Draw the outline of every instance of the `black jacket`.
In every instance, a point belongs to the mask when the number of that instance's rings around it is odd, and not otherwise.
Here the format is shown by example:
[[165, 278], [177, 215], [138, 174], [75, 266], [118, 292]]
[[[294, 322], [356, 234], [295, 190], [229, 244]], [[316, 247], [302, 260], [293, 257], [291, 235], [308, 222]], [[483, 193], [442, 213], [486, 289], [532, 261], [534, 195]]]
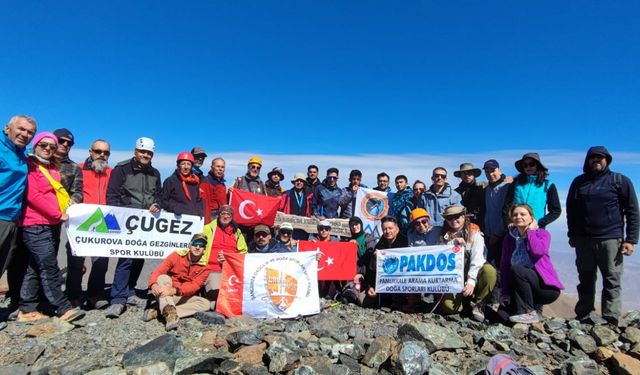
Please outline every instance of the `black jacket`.
[[[570, 186], [566, 202], [568, 230], [568, 236], [573, 237], [577, 236], [604, 239], [621, 239], [626, 242], [637, 244], [639, 233], [639, 210], [637, 198], [634, 188], [630, 179], [609, 169], [612, 159], [606, 148], [599, 146], [590, 148], [586, 155], [583, 170], [583, 174], [575, 178]], [[597, 173], [590, 171], [588, 164], [589, 156], [594, 153], [606, 155], [607, 167], [602, 171]], [[625, 231], [625, 218], [626, 220], [626, 234]]]
[[160, 206], [161, 184], [160, 175], [159, 171], [150, 165], [147, 167], [142, 167], [133, 158], [126, 161], [120, 162], [112, 171], [107, 189], [106, 197], [107, 205], [135, 208], [146, 209], [150, 208], [154, 203]]
[[184, 191], [181, 180], [179, 176], [179, 172], [176, 171], [164, 181], [162, 189], [161, 205], [164, 210], [180, 215], [186, 214], [204, 217], [204, 202], [202, 199], [200, 189], [200, 183], [188, 183], [186, 184], [191, 200], [188, 199]]

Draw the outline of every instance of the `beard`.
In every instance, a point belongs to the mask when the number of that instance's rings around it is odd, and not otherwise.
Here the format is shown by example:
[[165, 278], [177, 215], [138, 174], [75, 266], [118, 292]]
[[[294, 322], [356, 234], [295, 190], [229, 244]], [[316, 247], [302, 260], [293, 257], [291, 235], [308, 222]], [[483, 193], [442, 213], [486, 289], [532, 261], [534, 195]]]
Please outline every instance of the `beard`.
[[100, 174], [105, 172], [108, 166], [108, 162], [105, 160], [101, 159], [97, 159], [92, 161], [92, 168], [95, 172]]

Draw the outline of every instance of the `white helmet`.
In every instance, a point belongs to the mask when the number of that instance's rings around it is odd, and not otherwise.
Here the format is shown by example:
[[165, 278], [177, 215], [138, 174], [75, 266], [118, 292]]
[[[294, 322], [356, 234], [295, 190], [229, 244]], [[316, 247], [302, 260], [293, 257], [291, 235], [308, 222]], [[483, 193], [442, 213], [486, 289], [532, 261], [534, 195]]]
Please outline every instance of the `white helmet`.
[[138, 150], [144, 150], [148, 151], [155, 152], [155, 143], [151, 138], [145, 137], [141, 137], [137, 139], [135, 148]]

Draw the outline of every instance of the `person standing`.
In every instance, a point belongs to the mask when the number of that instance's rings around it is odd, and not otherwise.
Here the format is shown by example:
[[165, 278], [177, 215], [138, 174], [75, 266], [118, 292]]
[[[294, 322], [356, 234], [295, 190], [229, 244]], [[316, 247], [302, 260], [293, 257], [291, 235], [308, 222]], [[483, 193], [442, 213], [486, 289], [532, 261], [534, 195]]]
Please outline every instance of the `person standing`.
[[227, 192], [225, 176], [225, 170], [226, 166], [224, 158], [218, 157], [212, 160], [211, 168], [208, 174], [202, 178], [201, 183], [202, 197], [204, 201], [205, 209], [205, 222], [207, 223], [216, 219], [219, 208], [223, 205], [227, 204]]
[[458, 171], [454, 171], [454, 176], [460, 178], [461, 182], [455, 190], [461, 197], [461, 204], [466, 208], [466, 217], [473, 223], [481, 227], [483, 220], [481, 216], [482, 207], [484, 202], [484, 185], [477, 180], [481, 173], [480, 168], [475, 168], [472, 163], [462, 163]]
[[355, 169], [350, 172], [349, 179], [349, 185], [342, 189], [338, 202], [340, 209], [340, 218], [348, 219], [354, 216], [358, 191], [360, 187], [367, 188], [367, 186], [361, 183], [362, 177], [362, 171]]
[[377, 186], [372, 189], [374, 190], [384, 192], [391, 192], [391, 189], [389, 185], [390, 181], [390, 177], [387, 173], [383, 172], [382, 172], [378, 174], [377, 175]]
[[339, 177], [339, 169], [332, 167], [328, 168], [325, 180], [320, 184], [316, 186], [313, 192], [313, 215], [321, 220], [328, 218], [338, 218], [339, 201], [342, 191], [337, 185], [337, 181]]
[[632, 182], [628, 177], [610, 170], [613, 158], [605, 146], [594, 146], [588, 150], [583, 167], [583, 173], [574, 179], [569, 189], [566, 202], [569, 244], [576, 250], [576, 264], [579, 278], [578, 291], [578, 300], [575, 307], [575, 312], [579, 320], [586, 318], [594, 309], [597, 274], [598, 268], [603, 278], [601, 305], [603, 318], [612, 324], [618, 325], [621, 311], [621, 280], [623, 269], [623, 256], [628, 256], [632, 254], [639, 235], [639, 211], [637, 198]]
[[394, 216], [398, 222], [399, 227], [402, 234], [406, 235], [410, 229], [411, 220], [410, 219], [412, 209], [409, 201], [413, 196], [413, 192], [411, 188], [408, 184], [408, 178], [404, 175], [398, 175], [395, 179], [395, 184], [397, 191], [392, 196], [390, 200], [390, 215]]
[[[161, 180], [159, 171], [151, 165], [155, 150], [155, 143], [152, 139], [145, 137], [139, 137], [136, 142], [133, 158], [119, 163], [112, 171], [107, 190], [107, 204], [114, 206], [147, 209], [152, 213], [160, 212]], [[111, 305], [105, 311], [105, 316], [109, 318], [117, 318], [124, 312], [126, 303], [141, 305], [145, 302], [135, 296], [135, 287], [144, 263], [144, 259], [135, 258], [119, 258], [117, 264], [111, 289], [110, 301]]]
[[278, 167], [274, 167], [271, 172], [267, 174], [268, 179], [265, 183], [266, 195], [272, 197], [281, 197], [285, 190], [281, 185], [281, 181], [285, 180], [282, 171], [282, 169]]
[[177, 215], [192, 215], [202, 217], [204, 216], [204, 205], [200, 191], [200, 179], [193, 171], [194, 158], [192, 154], [188, 152], [181, 152], [177, 157], [176, 161], [177, 165], [175, 172], [164, 181], [162, 191], [161, 205], [165, 211], [173, 213]]
[[431, 179], [433, 183], [428, 190], [422, 193], [420, 202], [418, 207], [426, 209], [429, 214], [430, 214], [432, 225], [442, 226], [444, 223], [443, 211], [448, 207], [455, 204], [461, 204], [461, 196], [455, 191], [452, 188], [447, 181], [447, 172], [445, 168], [441, 167], [437, 167], [433, 171]]
[[248, 161], [247, 166], [247, 171], [245, 175], [236, 178], [229, 190], [235, 189], [239, 189], [262, 195], [266, 195], [266, 188], [264, 183], [259, 176], [262, 165], [262, 159], [256, 156], [252, 156]]
[[26, 115], [17, 115], [12, 117], [4, 127], [0, 140], [0, 277], [8, 270], [9, 295], [11, 302], [10, 310], [16, 310], [20, 294], [20, 286], [26, 269], [27, 257], [25, 251], [22, 257], [14, 257], [18, 244], [18, 221], [23, 208], [23, 201], [26, 187], [28, 168], [25, 153], [25, 148], [34, 137], [37, 130], [37, 124], [35, 119]]
[[[293, 187], [285, 192], [282, 197], [281, 202], [280, 211], [286, 214], [308, 217], [312, 217], [312, 205], [313, 193], [307, 189], [307, 183], [303, 173], [296, 173], [292, 181]], [[293, 239], [298, 240], [307, 240], [309, 236], [307, 232], [301, 229], [293, 229]]]
[[194, 160], [192, 168], [193, 173], [201, 179], [203, 178], [204, 173], [201, 168], [204, 164], [204, 160], [208, 157], [207, 156], [205, 149], [201, 147], [197, 146], [192, 148], [191, 153], [193, 156]]

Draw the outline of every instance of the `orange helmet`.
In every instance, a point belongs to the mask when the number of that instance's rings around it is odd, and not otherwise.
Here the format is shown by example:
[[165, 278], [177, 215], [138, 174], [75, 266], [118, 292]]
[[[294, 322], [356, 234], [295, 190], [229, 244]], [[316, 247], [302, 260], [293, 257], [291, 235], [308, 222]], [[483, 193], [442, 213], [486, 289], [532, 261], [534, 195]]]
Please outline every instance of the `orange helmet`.
[[428, 213], [425, 209], [421, 208], [415, 208], [415, 209], [411, 211], [411, 222], [413, 222], [423, 217], [427, 217], [428, 219], [429, 215]]
[[182, 161], [189, 161], [192, 163], [194, 163], [194, 156], [189, 152], [182, 152], [178, 155], [177, 159], [177, 163], [179, 163]]

